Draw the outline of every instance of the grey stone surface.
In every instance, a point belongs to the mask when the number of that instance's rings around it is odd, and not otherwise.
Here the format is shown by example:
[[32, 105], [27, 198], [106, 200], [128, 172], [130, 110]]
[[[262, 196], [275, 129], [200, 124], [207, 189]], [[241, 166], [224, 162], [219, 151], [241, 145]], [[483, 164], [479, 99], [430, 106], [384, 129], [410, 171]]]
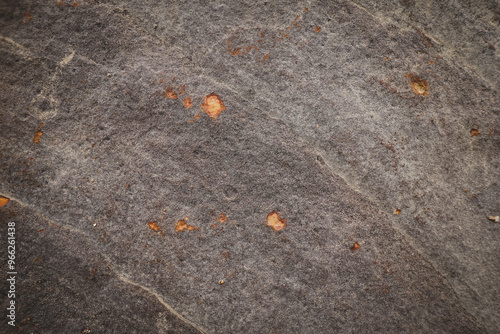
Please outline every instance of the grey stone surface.
[[[307, 1], [303, 2], [257, 1], [78, 1], [74, 2], [4, 1], [0, 4], [0, 148], [0, 195], [11, 200], [0, 209], [2, 235], [0, 261], [7, 264], [7, 222], [15, 220], [18, 264], [17, 328], [9, 327], [5, 315], [0, 318], [1, 331], [16, 333], [354, 333], [496, 333], [500, 331], [500, 225], [487, 217], [500, 215], [500, 4], [496, 1], [442, 3], [423, 1]], [[214, 91], [227, 107], [216, 119], [201, 110], [203, 98]], [[266, 226], [266, 216], [274, 210], [288, 222], [281, 232]], [[426, 81], [429, 94], [417, 95], [416, 77]], [[197, 230], [177, 232], [175, 226], [181, 218]], [[2, 310], [8, 305], [6, 281], [0, 287]], [[189, 96], [194, 104], [188, 110], [182, 101]], [[223, 212], [228, 221], [218, 221]]]

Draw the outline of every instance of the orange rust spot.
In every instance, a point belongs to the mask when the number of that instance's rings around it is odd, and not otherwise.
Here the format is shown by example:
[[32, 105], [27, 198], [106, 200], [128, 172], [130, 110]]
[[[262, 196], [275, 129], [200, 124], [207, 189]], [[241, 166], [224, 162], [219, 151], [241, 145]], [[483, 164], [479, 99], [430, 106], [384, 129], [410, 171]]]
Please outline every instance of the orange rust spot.
[[181, 86], [179, 91], [179, 95], [181, 95], [185, 93], [185, 85], [184, 85], [182, 86]]
[[480, 135], [480, 131], [479, 130], [475, 128], [476, 129], [471, 129], [470, 131], [470, 135], [473, 136], [478, 136]]
[[39, 232], [39, 233], [43, 233], [45, 230], [44, 229], [40, 229]]
[[304, 8], [304, 12], [307, 12], [308, 10], [308, 8]]
[[220, 114], [222, 111], [226, 110], [226, 107], [225, 107], [223, 102], [217, 94], [213, 93], [210, 94], [204, 97], [203, 103], [201, 107], [202, 110], [209, 115], [212, 119], [216, 119]]
[[34, 136], [33, 141], [34, 143], [39, 144], [40, 142], [41, 136], [42, 138], [43, 132], [40, 130], [36, 132]]
[[220, 223], [223, 223], [227, 222], [227, 218], [225, 214], [223, 213], [221, 213], [219, 220]]
[[264, 38], [264, 34], [261, 30], [260, 34], [261, 38]]
[[9, 201], [10, 203], [10, 199], [6, 198], [7, 197], [0, 196], [0, 207], [1, 207], [5, 206]]
[[185, 98], [183, 102], [184, 106], [188, 109], [191, 108], [192, 104], [191, 98], [190, 97], [186, 97], [188, 98]]
[[176, 224], [175, 228], [177, 232], [188, 230], [188, 231], [195, 230], [199, 230], [199, 227], [195, 227], [187, 224], [186, 221], [182, 220], [178, 220], [177, 224]]
[[170, 99], [177, 99], [177, 95], [173, 89], [174, 88], [169, 87], [166, 89], [166, 93], [165, 91], [164, 96], [168, 97]]
[[429, 95], [429, 89], [427, 81], [416, 76], [414, 76], [411, 81], [411, 85], [413, 90], [415, 94], [420, 95], [426, 97]]
[[217, 228], [217, 224], [212, 224], [211, 227], [213, 228]]
[[385, 61], [389, 61], [389, 58], [387, 57], [385, 57]]
[[201, 116], [197, 113], [194, 117], [193, 119], [189, 120], [189, 122], [194, 123], [196, 119], [197, 119]]
[[355, 242], [353, 246], [351, 248], [352, 251], [356, 251], [356, 250], [360, 249], [361, 246], [360, 246], [358, 242]]
[[316, 26], [315, 29], [316, 32], [320, 32], [321, 30], [322, 29], [318, 26]]
[[283, 229], [287, 226], [287, 220], [285, 219], [281, 219], [280, 214], [275, 211], [272, 212], [267, 215], [267, 225], [272, 227], [274, 230], [279, 231]]
[[268, 59], [270, 55], [270, 52], [266, 54], [264, 58], [264, 61]]
[[58, 0], [57, 3], [57, 5], [62, 6], [66, 4], [62, 1]]
[[393, 212], [394, 215], [399, 215], [401, 212], [402, 211], [398, 208], [395, 208]]
[[150, 228], [156, 232], [158, 232], [160, 230], [160, 226], [158, 225], [156, 221], [151, 221], [153, 222], [148, 222], [148, 224], [149, 228]]
[[33, 19], [32, 18], [32, 17], [29, 12], [28, 12], [24, 14], [25, 18], [29, 20]]
[[73, 1], [72, 6], [75, 7], [79, 6], [79, 4], [75, 2], [74, 3]]
[[299, 14], [295, 19], [290, 26], [287, 27], [287, 30], [289, 30], [293, 27], [297, 27], [298, 25], [297, 21], [299, 20], [300, 16]]
[[431, 65], [434, 64], [434, 61], [430, 60], [432, 61], [429, 62]]

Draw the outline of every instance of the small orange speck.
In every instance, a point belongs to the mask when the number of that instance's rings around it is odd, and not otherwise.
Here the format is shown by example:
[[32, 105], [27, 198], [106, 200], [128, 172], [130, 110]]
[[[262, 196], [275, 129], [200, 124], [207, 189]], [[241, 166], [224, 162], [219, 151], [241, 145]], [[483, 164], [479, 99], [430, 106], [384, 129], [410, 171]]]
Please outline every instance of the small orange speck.
[[2, 207], [6, 205], [6, 204], [11, 200], [5, 197], [1, 196], [0, 196], [0, 207]]
[[227, 218], [225, 214], [223, 213], [221, 213], [219, 220], [220, 223], [223, 223], [227, 222]]
[[44, 231], [44, 229], [42, 229], [38, 231], [40, 232], [38, 233], [43, 233]]
[[480, 135], [480, 131], [476, 128], [470, 130], [470, 135], [473, 136], [478, 136]]
[[185, 93], [185, 85], [184, 85], [182, 86], [181, 86], [179, 91], [179, 95], [181, 95]]
[[213, 119], [215, 119], [219, 116], [222, 111], [226, 110], [226, 107], [225, 107], [223, 102], [217, 94], [213, 93], [210, 94], [206, 96], [205, 96], [202, 104], [201, 109], [206, 113]]
[[177, 99], [177, 95], [173, 89], [174, 88], [168, 87], [165, 92], [164, 95], [170, 99]]
[[188, 121], [192, 123], [195, 122], [196, 119], [199, 119], [200, 115], [197, 113], [194, 117], [194, 118], [190, 120]]
[[272, 227], [274, 230], [279, 231], [283, 229], [287, 226], [287, 220], [285, 219], [281, 219], [281, 218], [278, 212], [274, 211], [270, 213], [269, 213], [267, 217], [267, 225]]
[[160, 230], [160, 226], [158, 225], [156, 221], [151, 221], [153, 222], [148, 222], [148, 224], [149, 228], [150, 228], [156, 232], [158, 232]]
[[434, 64], [434, 61], [430, 60], [432, 61], [429, 62], [431, 65]]
[[318, 26], [316, 26], [315, 29], [316, 32], [320, 32], [321, 30], [322, 29]]
[[32, 18], [32, 17], [29, 12], [28, 12], [23, 15], [27, 18], [25, 19], [31, 20]]
[[414, 76], [411, 81], [411, 85], [413, 90], [415, 94], [420, 95], [426, 97], [429, 95], [429, 90], [427, 81], [416, 76]]
[[57, 3], [57, 5], [62, 6], [65, 4], [63, 1], [58, 0]]
[[307, 12], [308, 10], [308, 8], [304, 8], [304, 12]]
[[217, 228], [217, 224], [212, 224], [211, 227], [213, 228]]
[[355, 242], [353, 246], [351, 248], [352, 251], [356, 251], [356, 250], [360, 249], [361, 246], [360, 246], [358, 242]]
[[72, 6], [75, 7], [79, 6], [79, 4], [75, 2], [74, 3], [73, 1]]
[[193, 230], [199, 230], [199, 228], [197, 227], [192, 226], [187, 224], [186, 221], [182, 220], [178, 220], [178, 221], [175, 227], [176, 231], [178, 232], [186, 230], [190, 231]]
[[401, 212], [402, 211], [398, 208], [395, 208], [393, 212], [394, 215], [399, 215]]
[[190, 97], [186, 97], [188, 98], [185, 98], [183, 102], [184, 106], [188, 109], [191, 108], [192, 104], [191, 98]]
[[41, 136], [42, 138], [43, 132], [40, 130], [36, 132], [34, 136], [33, 141], [34, 143], [39, 144], [40, 142]]
[[389, 58], [387, 57], [385, 57], [385, 61], [389, 61]]

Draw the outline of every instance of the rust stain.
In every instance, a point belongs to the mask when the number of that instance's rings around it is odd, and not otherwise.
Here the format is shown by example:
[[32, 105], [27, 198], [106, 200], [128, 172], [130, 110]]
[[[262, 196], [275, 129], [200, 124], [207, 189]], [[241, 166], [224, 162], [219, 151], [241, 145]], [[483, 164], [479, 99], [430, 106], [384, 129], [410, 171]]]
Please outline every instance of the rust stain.
[[411, 80], [411, 84], [412, 88], [415, 93], [415, 94], [420, 95], [426, 97], [429, 95], [429, 87], [427, 81], [416, 76], [413, 76]]
[[149, 228], [153, 230], [154, 232], [158, 232], [160, 230], [160, 226], [158, 225], [156, 221], [150, 221], [152, 222], [148, 222], [148, 224]]
[[398, 208], [395, 208], [393, 212], [394, 215], [399, 215], [401, 212], [402, 211]]
[[62, 6], [66, 4], [62, 1], [58, 0], [57, 3], [57, 5]]
[[315, 29], [316, 32], [320, 32], [321, 30], [322, 29], [318, 26], [316, 26]]
[[79, 6], [79, 4], [75, 2], [74, 3], [73, 1], [72, 6], [75, 7]]
[[166, 93], [165, 91], [164, 96], [168, 97], [170, 99], [177, 99], [177, 95], [171, 86], [166, 89]]
[[227, 218], [225, 214], [223, 213], [221, 213], [219, 220], [220, 223], [223, 223], [227, 222]]
[[179, 94], [180, 95], [181, 95], [185, 93], [185, 85], [183, 85], [180, 87]]
[[470, 130], [470, 135], [473, 136], [478, 136], [480, 135], [480, 131], [476, 128]]
[[195, 227], [187, 224], [186, 221], [182, 220], [178, 220], [178, 221], [175, 227], [176, 231], [179, 232], [187, 230], [189, 231], [194, 230], [199, 230], [199, 227]]
[[417, 28], [415, 28], [416, 32], [424, 39], [427, 46], [428, 47], [433, 47], [433, 45], [429, 37], [428, 37], [424, 34]]
[[281, 218], [278, 212], [274, 211], [270, 213], [269, 213], [267, 217], [267, 225], [272, 227], [274, 230], [279, 231], [283, 229], [287, 226], [287, 220], [285, 219], [281, 219]]
[[25, 18], [29, 20], [33, 19], [32, 18], [31, 14], [28, 12], [24, 14]]
[[2, 207], [6, 205], [6, 204], [10, 202], [10, 199], [2, 196], [0, 196], [0, 207]]
[[356, 251], [356, 250], [360, 249], [361, 246], [360, 246], [358, 242], [355, 242], [353, 246], [351, 248], [352, 251]]
[[293, 27], [298, 27], [299, 25], [297, 21], [300, 19], [300, 15], [298, 15], [295, 19], [290, 26], [287, 27], [287, 30], [289, 30]]
[[186, 97], [188, 98], [185, 98], [183, 102], [184, 106], [188, 109], [191, 108], [192, 104], [191, 97]]
[[205, 96], [202, 104], [201, 109], [206, 113], [213, 119], [215, 119], [219, 116], [222, 111], [226, 110], [226, 107], [225, 107], [223, 102], [217, 94], [213, 93], [210, 94], [206, 96]]
[[200, 115], [197, 113], [194, 117], [193, 119], [189, 120], [189, 122], [194, 123], [196, 119], [199, 119]]
[[39, 144], [40, 142], [41, 136], [42, 138], [43, 132], [40, 130], [36, 132], [34, 136], [33, 141], [34, 143]]

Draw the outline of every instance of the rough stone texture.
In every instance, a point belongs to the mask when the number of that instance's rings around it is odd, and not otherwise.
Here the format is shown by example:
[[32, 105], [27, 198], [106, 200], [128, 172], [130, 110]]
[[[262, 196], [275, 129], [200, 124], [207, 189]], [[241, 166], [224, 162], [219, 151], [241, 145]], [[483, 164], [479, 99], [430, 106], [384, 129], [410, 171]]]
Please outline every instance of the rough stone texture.
[[[9, 328], [5, 315], [0, 318], [1, 330], [14, 333], [199, 333], [493, 333], [500, 332], [500, 225], [487, 217], [500, 215], [500, 3], [496, 1], [447, 2], [370, 0], [285, 2], [275, 1], [73, 1], [3, 1], [0, 5], [0, 195], [11, 199], [1, 210], [0, 262], [7, 263], [7, 221], [17, 222], [17, 328]], [[219, 96], [226, 109], [213, 119], [200, 108], [205, 97], [213, 92]], [[278, 232], [266, 224], [267, 215], [275, 210], [287, 224]], [[416, 94], [412, 83], [426, 81], [428, 94]], [[1, 308], [8, 306], [6, 281], [0, 286]], [[179, 219], [194, 229], [175, 232]]]

